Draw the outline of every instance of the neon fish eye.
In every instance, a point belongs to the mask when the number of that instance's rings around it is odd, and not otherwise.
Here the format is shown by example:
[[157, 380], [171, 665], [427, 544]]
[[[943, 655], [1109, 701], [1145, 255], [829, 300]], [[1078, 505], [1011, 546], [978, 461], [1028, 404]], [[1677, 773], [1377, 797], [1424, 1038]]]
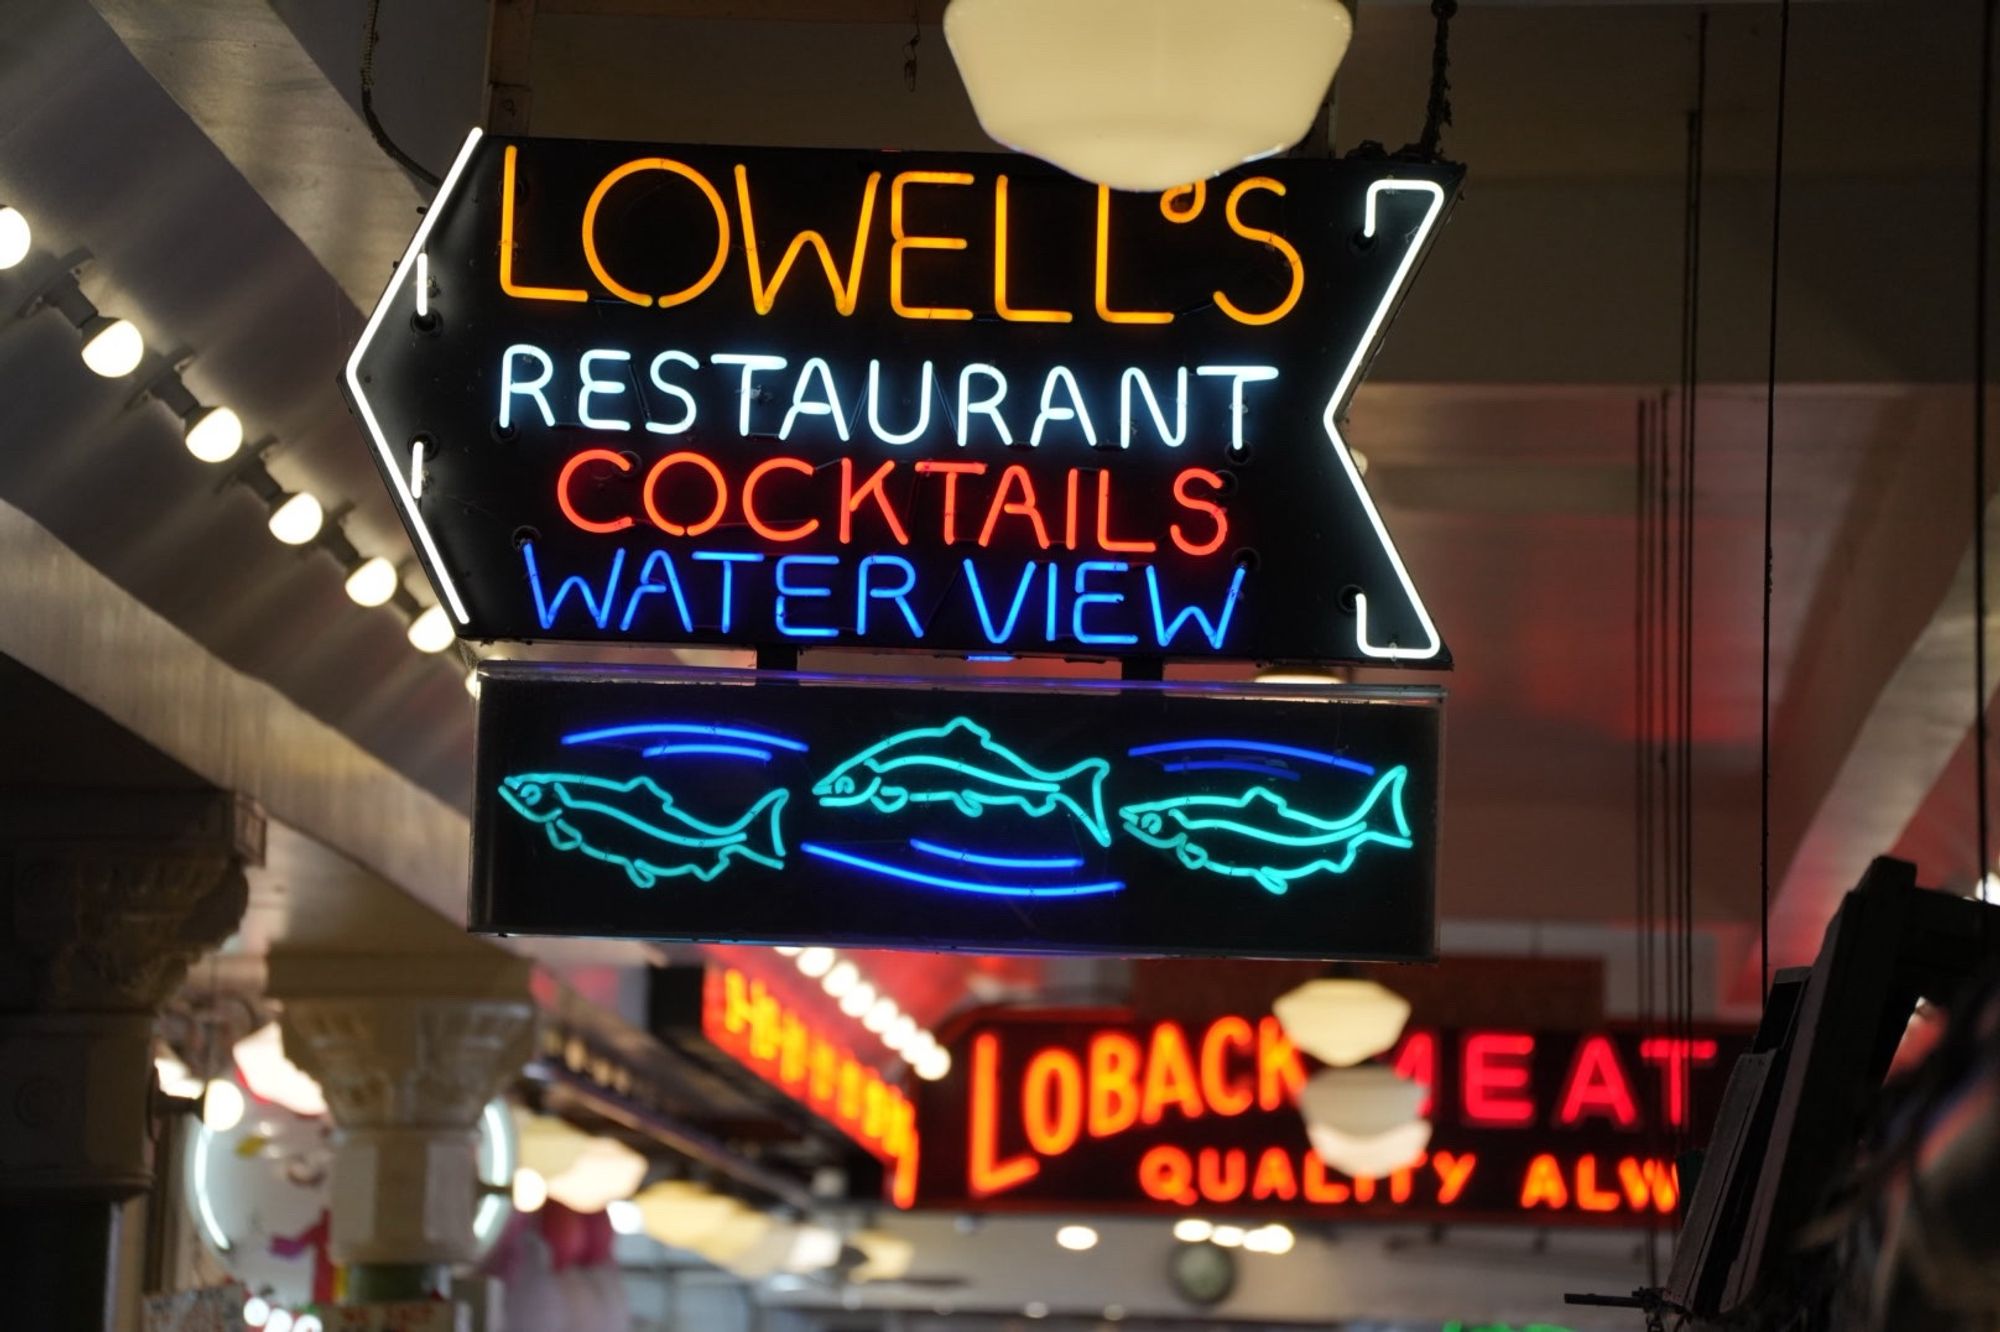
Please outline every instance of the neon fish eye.
[[855, 784], [852, 778], [847, 776], [841, 776], [834, 781], [832, 789], [834, 794], [839, 795], [852, 794], [855, 790]]
[[1156, 812], [1149, 812], [1141, 816], [1140, 825], [1142, 830], [1149, 833], [1156, 833], [1162, 830], [1164, 821], [1161, 815]]
[[528, 783], [519, 788], [520, 797], [526, 802], [531, 804], [538, 803], [542, 797], [542, 789], [538, 784]]

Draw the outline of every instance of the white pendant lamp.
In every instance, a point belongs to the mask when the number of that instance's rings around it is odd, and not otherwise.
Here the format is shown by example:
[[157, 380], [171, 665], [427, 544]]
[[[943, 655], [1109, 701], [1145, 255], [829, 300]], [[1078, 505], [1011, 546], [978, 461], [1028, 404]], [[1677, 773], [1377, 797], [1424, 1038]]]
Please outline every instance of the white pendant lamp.
[[1359, 1137], [1329, 1127], [1307, 1123], [1307, 1134], [1314, 1151], [1326, 1165], [1352, 1178], [1378, 1179], [1399, 1170], [1414, 1166], [1422, 1156], [1429, 1142], [1432, 1126], [1428, 1121], [1420, 1120], [1378, 1135]]
[[1289, 147], [1307, 133], [1352, 36], [1352, 17], [1338, 0], [951, 0], [943, 18], [946, 38], [982, 126], [992, 138], [1021, 152], [1042, 158], [1086, 180], [1125, 190], [1157, 191], [1199, 180]]
[[1355, 978], [1326, 978], [1305, 983], [1274, 1001], [1273, 1011], [1285, 1033], [1296, 1047], [1333, 1066], [1346, 1067], [1385, 1052], [1393, 1046], [1409, 1017], [1410, 1005], [1406, 1000], [1374, 981]]
[[1309, 1125], [1320, 1125], [1354, 1137], [1372, 1137], [1418, 1122], [1426, 1091], [1424, 1086], [1378, 1064], [1359, 1067], [1321, 1070], [1309, 1080], [1299, 1096], [1299, 1109]]

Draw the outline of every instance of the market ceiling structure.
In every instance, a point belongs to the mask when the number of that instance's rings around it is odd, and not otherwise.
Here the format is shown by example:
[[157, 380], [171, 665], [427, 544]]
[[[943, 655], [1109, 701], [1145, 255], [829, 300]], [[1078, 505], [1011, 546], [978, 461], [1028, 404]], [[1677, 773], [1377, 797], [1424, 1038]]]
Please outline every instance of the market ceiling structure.
[[[83, 286], [101, 307], [134, 319], [156, 356], [194, 355], [184, 377], [201, 399], [235, 407], [281, 482], [339, 505], [358, 548], [408, 561], [407, 543], [336, 388], [337, 371], [428, 196], [374, 145], [358, 112], [363, 0], [15, 0], [0, 34], [0, 197], [32, 215], [37, 252], [0, 280], [0, 648], [210, 781], [248, 791], [282, 820], [452, 921], [460, 920], [473, 713], [458, 657], [414, 654], [395, 616], [351, 605], [330, 559], [273, 543], [259, 502], [186, 454], [169, 414], [83, 368], [66, 322], [21, 310], [45, 281], [87, 249]], [[1617, 965], [1632, 950], [1634, 422], [1677, 378], [1684, 150], [1696, 11], [1692, 5], [1468, 4], [1454, 30], [1452, 154], [1471, 165], [1466, 191], [1350, 414], [1372, 487], [1453, 651], [1439, 906], [1447, 951], [1599, 953]], [[1974, 6], [1911, 21], [1889, 6], [1825, 3], [1795, 13], [1787, 162], [1774, 619], [1774, 963], [1807, 962], [1839, 896], [1883, 850], [1915, 856], [1922, 881], [1964, 887], [1979, 877], [1970, 810], [1970, 387]], [[914, 48], [908, 5], [870, 0], [506, 0], [496, 52], [496, 113], [540, 135], [775, 144], [985, 148], [926, 0]], [[1740, 1012], [1755, 999], [1761, 490], [1775, 6], [1740, 3], [1712, 13], [1704, 236], [1694, 701], [1695, 892], [1706, 1005]], [[405, 149], [438, 168], [487, 107], [488, 5], [388, 6], [375, 67], [378, 109]], [[1418, 130], [1431, 33], [1425, 6], [1365, 3], [1338, 90], [1337, 140], [1403, 143]], [[1116, 992], [1116, 968], [881, 958], [888, 986], [928, 1021], [968, 1002], [1077, 985]], [[640, 950], [522, 944], [581, 985], [612, 995]], [[868, 665], [967, 674], [1007, 667], [874, 660]]]

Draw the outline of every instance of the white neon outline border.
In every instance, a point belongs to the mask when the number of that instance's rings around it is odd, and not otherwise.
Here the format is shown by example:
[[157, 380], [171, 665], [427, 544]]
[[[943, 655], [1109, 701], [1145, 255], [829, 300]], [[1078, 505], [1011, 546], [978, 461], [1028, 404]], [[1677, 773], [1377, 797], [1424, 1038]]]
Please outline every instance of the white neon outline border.
[[392, 498], [408, 525], [417, 535], [438, 589], [460, 626], [470, 623], [462, 598], [444, 567], [442, 555], [420, 515], [401, 468], [391, 454], [385, 437], [360, 382], [360, 361], [375, 337], [400, 288], [404, 285], [484, 132], [473, 127], [435, 195], [347, 363], [345, 375], [352, 399], [383, 464], [383, 469], [391, 483]]
[[[498, 1097], [485, 1105], [481, 1116], [483, 1128], [479, 1155], [488, 1159], [482, 1163], [482, 1183], [506, 1188], [510, 1186], [515, 1167], [513, 1125], [504, 1101]], [[474, 1236], [480, 1243], [489, 1243], [497, 1236], [499, 1224], [504, 1218], [508, 1204], [505, 1195], [489, 1192], [480, 1199], [473, 1223]]]
[[1428, 660], [1442, 651], [1442, 640], [1373, 502], [1338, 427], [1335, 416], [1355, 382], [1389, 314], [1407, 282], [1431, 230], [1444, 208], [1446, 197], [1442, 184], [1423, 180], [1386, 179], [1372, 182], [1367, 189], [1362, 235], [1373, 239], [1377, 228], [1377, 199], [1385, 191], [1423, 192], [1431, 196], [1430, 205], [1387, 290], [1336, 385], [1323, 414], [1323, 424], [1367, 516], [1429, 641], [1422, 649], [1372, 645], [1368, 639], [1366, 593], [1356, 592], [1356, 640], [1359, 651], [1370, 658], [1397, 660]]
[[203, 1124], [198, 1130], [191, 1163], [194, 1195], [199, 1216], [211, 1242], [218, 1253], [230, 1253], [232, 1247], [214, 1212], [207, 1182], [208, 1155], [214, 1132]]

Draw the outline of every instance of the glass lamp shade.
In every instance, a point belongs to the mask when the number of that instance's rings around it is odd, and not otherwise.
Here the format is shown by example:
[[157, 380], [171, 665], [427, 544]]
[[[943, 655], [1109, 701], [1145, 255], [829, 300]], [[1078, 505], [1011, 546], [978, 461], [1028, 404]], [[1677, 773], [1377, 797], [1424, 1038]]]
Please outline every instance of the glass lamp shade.
[[1352, 36], [1352, 17], [1337, 0], [952, 0], [943, 17], [946, 38], [982, 126], [998, 142], [1051, 163], [1088, 181], [1126, 190], [1159, 191], [1213, 176], [1236, 165], [1281, 151], [1306, 134]]
[[646, 1158], [623, 1143], [604, 1137], [596, 1137], [588, 1140], [583, 1150], [566, 1170], [547, 1178], [549, 1198], [578, 1213], [603, 1212], [611, 1202], [628, 1198], [640, 1184], [649, 1168]]
[[1308, 1122], [1307, 1134], [1314, 1151], [1325, 1164], [1351, 1178], [1379, 1179], [1396, 1171], [1414, 1166], [1422, 1157], [1430, 1138], [1432, 1126], [1428, 1121], [1420, 1120], [1377, 1135], [1360, 1137]]
[[686, 1181], [663, 1181], [650, 1187], [632, 1200], [640, 1213], [642, 1231], [658, 1242], [669, 1247], [692, 1250], [727, 1220], [744, 1207], [734, 1199], [714, 1192], [701, 1185]]
[[1296, 1046], [1331, 1066], [1346, 1067], [1387, 1051], [1400, 1035], [1411, 1011], [1408, 1002], [1373, 980], [1326, 978], [1303, 984], [1274, 1001], [1273, 1011], [1285, 1033]]
[[900, 1280], [910, 1271], [914, 1258], [914, 1245], [907, 1239], [880, 1230], [863, 1230], [849, 1235], [846, 1241], [863, 1254], [865, 1261], [850, 1273], [850, 1279], [857, 1283]]
[[1426, 1094], [1425, 1086], [1378, 1065], [1322, 1070], [1309, 1080], [1299, 1096], [1299, 1109], [1307, 1122], [1358, 1137], [1371, 1137], [1417, 1122]]

